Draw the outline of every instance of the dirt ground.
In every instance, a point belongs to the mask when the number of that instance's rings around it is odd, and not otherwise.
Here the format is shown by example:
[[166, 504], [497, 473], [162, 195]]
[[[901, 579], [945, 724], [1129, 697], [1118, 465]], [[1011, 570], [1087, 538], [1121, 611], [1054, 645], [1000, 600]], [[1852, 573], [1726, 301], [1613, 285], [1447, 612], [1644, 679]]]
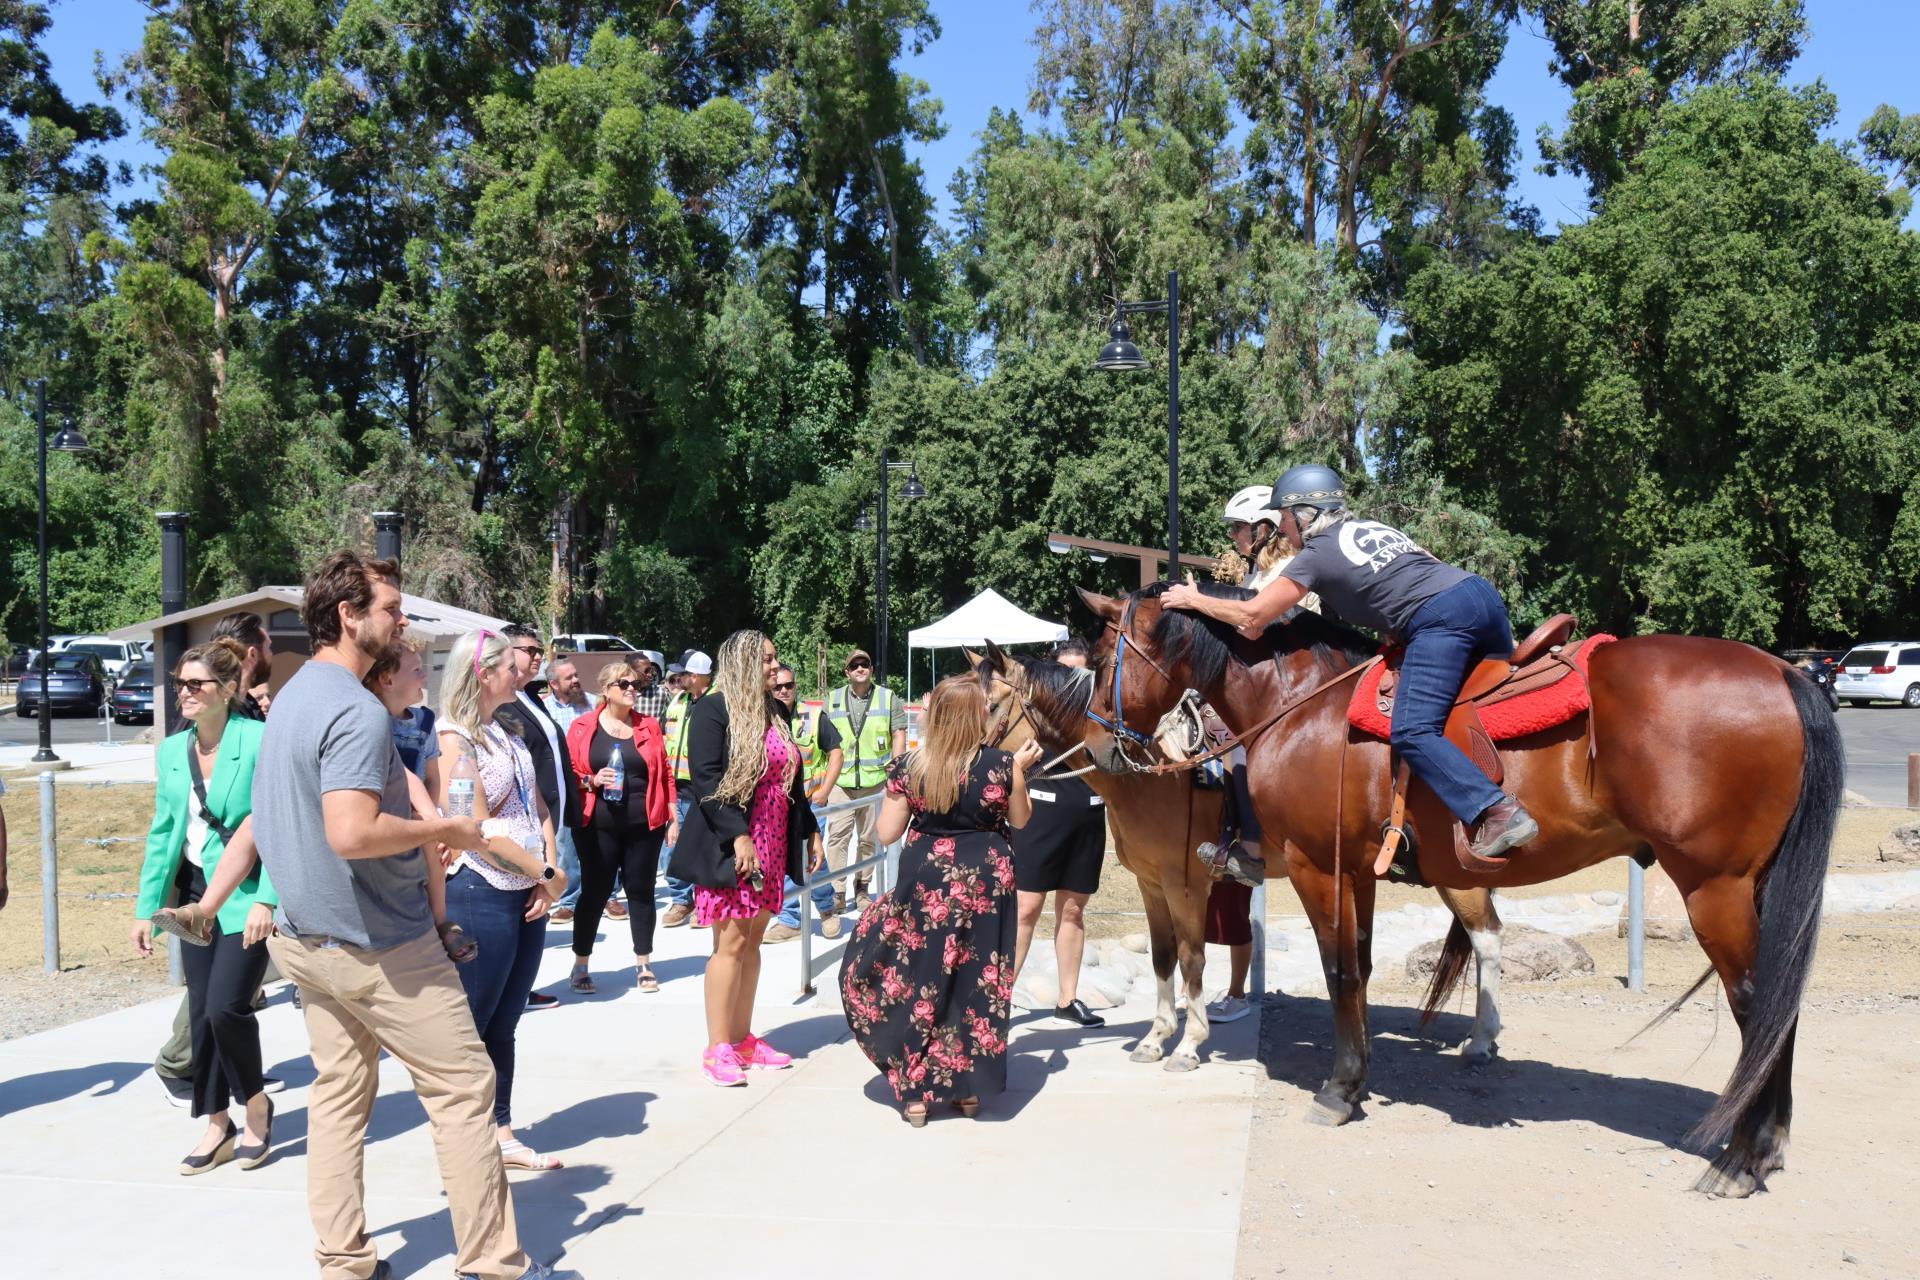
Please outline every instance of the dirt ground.
[[1419, 1277], [1687, 1275], [1763, 1280], [1821, 1276], [1912, 1277], [1920, 1267], [1920, 1235], [1913, 1190], [1920, 1167], [1920, 1123], [1910, 1103], [1920, 1023], [1911, 952], [1905, 958], [1906, 996], [1814, 995], [1805, 1007], [1796, 1058], [1794, 1140], [1786, 1169], [1771, 1178], [1768, 1192], [1740, 1202], [1708, 1198], [1689, 1189], [1705, 1163], [1682, 1144], [1724, 1080], [1738, 1046], [1725, 1008], [1701, 1000], [1630, 1047], [1625, 1041], [1681, 988], [1668, 984], [1638, 996], [1555, 987], [1508, 993], [1498, 1059], [1485, 1069], [1466, 1069], [1449, 1045], [1465, 1035], [1466, 1017], [1443, 1016], [1435, 1038], [1418, 1030], [1411, 992], [1378, 992], [1373, 1007], [1372, 1097], [1357, 1120], [1337, 1130], [1307, 1124], [1301, 1116], [1329, 1066], [1329, 1016], [1324, 999], [1267, 998], [1261, 1051], [1267, 1074], [1252, 1123], [1235, 1275], [1251, 1280], [1282, 1276]]
[[[1717, 987], [1632, 1045], [1625, 1043], [1706, 967], [1694, 942], [1647, 942], [1647, 992], [1625, 992], [1626, 942], [1607, 932], [1579, 938], [1595, 959], [1594, 975], [1549, 984], [1507, 985], [1498, 1058], [1484, 1069], [1465, 1068], [1455, 1051], [1468, 1030], [1472, 1006], [1461, 997], [1425, 1031], [1418, 1026], [1419, 993], [1394, 965], [1376, 972], [1371, 988], [1371, 1096], [1357, 1120], [1337, 1130], [1306, 1124], [1303, 1113], [1331, 1064], [1331, 1015], [1325, 998], [1267, 997], [1260, 1053], [1267, 1073], [1252, 1121], [1236, 1275], [1249, 1280], [1283, 1276], [1418, 1277], [1689, 1275], [1761, 1280], [1819, 1276], [1900, 1277], [1920, 1276], [1920, 1222], [1914, 1189], [1920, 1170], [1920, 1119], [1909, 1104], [1920, 1026], [1920, 912], [1829, 917], [1824, 923], [1796, 1053], [1794, 1139], [1787, 1166], [1762, 1194], [1741, 1202], [1712, 1199], [1690, 1190], [1705, 1162], [1684, 1140], [1727, 1078], [1740, 1041]], [[1837, 871], [1904, 870], [1877, 861], [1873, 850], [1888, 827], [1913, 818], [1906, 810], [1850, 810], [1844, 815], [1833, 862]], [[1621, 887], [1617, 865], [1521, 893]], [[1392, 888], [1382, 893], [1383, 909], [1424, 892]]]

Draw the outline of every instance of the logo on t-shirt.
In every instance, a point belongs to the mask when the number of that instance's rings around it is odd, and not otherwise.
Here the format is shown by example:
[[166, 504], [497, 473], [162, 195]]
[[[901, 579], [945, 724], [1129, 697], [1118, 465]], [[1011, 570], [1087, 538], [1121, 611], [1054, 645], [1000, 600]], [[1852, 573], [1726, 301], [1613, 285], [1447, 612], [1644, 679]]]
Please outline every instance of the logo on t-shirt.
[[1338, 527], [1338, 545], [1345, 558], [1356, 567], [1366, 567], [1377, 574], [1404, 554], [1423, 550], [1402, 532], [1376, 522], [1349, 520]]

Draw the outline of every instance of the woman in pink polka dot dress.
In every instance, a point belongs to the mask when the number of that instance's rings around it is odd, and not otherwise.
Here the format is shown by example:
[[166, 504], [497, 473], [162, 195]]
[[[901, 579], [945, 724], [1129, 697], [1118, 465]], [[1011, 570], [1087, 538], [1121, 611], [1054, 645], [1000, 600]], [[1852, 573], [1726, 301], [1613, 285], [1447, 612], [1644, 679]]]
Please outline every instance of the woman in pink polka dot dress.
[[743, 1086], [749, 1069], [782, 1069], [793, 1061], [750, 1031], [764, 932], [782, 904], [785, 880], [818, 868], [824, 858], [817, 825], [801, 790], [800, 758], [783, 705], [772, 698], [769, 685], [778, 663], [772, 642], [758, 632], [741, 631], [729, 637], [717, 654], [714, 690], [694, 704], [688, 724], [687, 755], [690, 778], [684, 791], [693, 801], [670, 860], [670, 873], [695, 885], [694, 919], [712, 930], [712, 950], [703, 981], [709, 1044], [702, 1058], [702, 1072], [712, 1084]]

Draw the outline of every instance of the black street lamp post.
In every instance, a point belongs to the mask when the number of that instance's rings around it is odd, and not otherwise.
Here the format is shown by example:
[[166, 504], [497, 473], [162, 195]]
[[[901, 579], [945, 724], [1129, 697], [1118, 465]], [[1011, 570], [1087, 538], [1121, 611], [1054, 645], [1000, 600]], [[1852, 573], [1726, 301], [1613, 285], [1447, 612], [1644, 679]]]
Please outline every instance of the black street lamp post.
[[1177, 579], [1179, 566], [1178, 539], [1179, 300], [1177, 271], [1169, 271], [1165, 299], [1145, 302], [1118, 302], [1109, 341], [1094, 362], [1096, 369], [1112, 372], [1136, 371], [1147, 367], [1124, 321], [1125, 315], [1164, 313], [1168, 319], [1168, 464], [1167, 519], [1168, 579]]
[[[875, 660], [876, 683], [883, 684], [886, 677], [889, 640], [888, 525], [888, 476], [891, 471], [904, 470], [910, 473], [900, 492], [900, 497], [916, 501], [927, 496], [927, 491], [917, 478], [917, 466], [911, 462], [895, 462], [890, 459], [890, 447], [882, 447], [879, 459], [879, 475], [876, 580], [877, 640]], [[863, 510], [854, 527], [863, 532], [874, 527], [871, 517]]]
[[[48, 582], [49, 560], [48, 537], [47, 457], [50, 448], [46, 426], [46, 381], [41, 379], [36, 382], [35, 419], [38, 459], [38, 618], [41, 703], [38, 712], [38, 750], [32, 759], [34, 763], [56, 762], [60, 758], [52, 751], [50, 678], [52, 669], [48, 612]], [[88, 447], [84, 438], [72, 425], [68, 416], [50, 446], [60, 452], [81, 452]]]

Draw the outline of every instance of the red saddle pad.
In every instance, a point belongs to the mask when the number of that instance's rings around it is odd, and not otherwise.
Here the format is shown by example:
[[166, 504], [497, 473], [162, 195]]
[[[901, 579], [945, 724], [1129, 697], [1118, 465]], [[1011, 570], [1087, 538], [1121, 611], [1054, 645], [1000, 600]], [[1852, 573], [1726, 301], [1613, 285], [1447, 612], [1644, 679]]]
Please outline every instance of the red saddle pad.
[[[1602, 632], [1578, 642], [1567, 656], [1578, 673], [1554, 684], [1516, 698], [1480, 708], [1482, 722], [1495, 741], [1505, 741], [1541, 731], [1568, 722], [1591, 706], [1590, 688], [1584, 674], [1593, 650], [1618, 638]], [[1390, 718], [1378, 709], [1378, 688], [1388, 664], [1380, 663], [1360, 677], [1348, 709], [1348, 721], [1363, 732], [1383, 740], [1389, 737]]]

